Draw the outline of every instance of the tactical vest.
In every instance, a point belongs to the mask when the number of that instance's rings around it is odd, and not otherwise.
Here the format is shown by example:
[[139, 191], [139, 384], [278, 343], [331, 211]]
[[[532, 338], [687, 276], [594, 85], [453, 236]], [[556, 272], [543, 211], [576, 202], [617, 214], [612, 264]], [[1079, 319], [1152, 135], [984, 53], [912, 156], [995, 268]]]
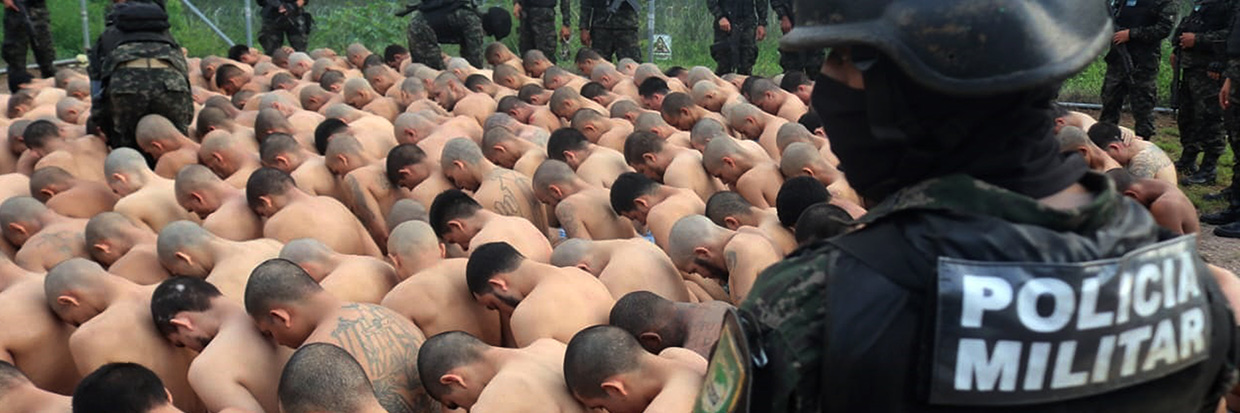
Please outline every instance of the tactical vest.
[[755, 2], [752, 0], [717, 0], [723, 15], [719, 17], [727, 17], [732, 25], [748, 27], [757, 25], [757, 13], [755, 7]]
[[1115, 24], [1118, 30], [1150, 26], [1158, 22], [1159, 12], [1158, 4], [1157, 0], [1116, 0], [1118, 4], [1117, 8], [1118, 12], [1115, 18]]
[[524, 0], [521, 2], [525, 7], [548, 8], [554, 8], [557, 4], [556, 0]]
[[1194, 3], [1193, 11], [1185, 21], [1178, 32], [1183, 33], [1202, 33], [1223, 30], [1229, 27], [1230, 22], [1227, 17], [1231, 15], [1229, 8], [1233, 7], [1230, 2], [1226, 0], [1202, 0]]

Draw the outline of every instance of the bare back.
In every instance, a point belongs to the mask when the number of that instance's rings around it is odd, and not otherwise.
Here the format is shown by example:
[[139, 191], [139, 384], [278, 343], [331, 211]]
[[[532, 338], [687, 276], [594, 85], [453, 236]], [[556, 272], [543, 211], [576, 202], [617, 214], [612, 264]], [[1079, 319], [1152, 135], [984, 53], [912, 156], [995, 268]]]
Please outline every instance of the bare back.
[[592, 275], [575, 268], [558, 268], [555, 275], [544, 278], [521, 302], [513, 311], [511, 318], [512, 334], [518, 346], [526, 346], [541, 338], [549, 338], [566, 343], [578, 332], [588, 327], [607, 323], [613, 299], [606, 287]]
[[318, 196], [301, 202], [291, 203], [269, 218], [264, 227], [264, 236], [285, 243], [298, 238], [313, 238], [325, 244], [334, 251], [346, 254], [359, 255], [381, 256], [378, 247], [362, 225], [343, 204], [333, 198]]
[[497, 167], [491, 171], [481, 184], [475, 195], [477, 202], [487, 209], [504, 216], [525, 218], [541, 233], [546, 233], [548, 226], [546, 213], [541, 202], [535, 197], [530, 178], [518, 172]]
[[498, 315], [476, 302], [465, 281], [466, 259], [448, 259], [435, 266], [415, 274], [399, 284], [384, 297], [382, 305], [411, 320], [429, 336], [456, 330], [467, 332], [492, 346], [502, 346], [502, 336]]
[[44, 293], [42, 276], [22, 281], [0, 293], [0, 325], [8, 326], [0, 329], [0, 359], [14, 364], [38, 387], [61, 394], [71, 395], [80, 377], [69, 348], [69, 339], [74, 329], [59, 320], [47, 304]]

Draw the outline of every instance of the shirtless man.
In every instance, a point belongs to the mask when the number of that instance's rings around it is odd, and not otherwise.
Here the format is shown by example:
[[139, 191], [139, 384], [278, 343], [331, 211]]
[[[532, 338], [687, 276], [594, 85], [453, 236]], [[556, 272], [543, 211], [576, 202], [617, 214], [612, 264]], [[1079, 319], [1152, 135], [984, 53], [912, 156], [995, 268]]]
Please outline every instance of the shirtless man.
[[566, 163], [548, 159], [536, 171], [533, 179], [535, 194], [538, 199], [554, 210], [557, 219], [568, 238], [593, 239], [599, 240], [632, 238], [636, 235], [632, 222], [610, 210], [609, 190], [583, 181]]
[[695, 150], [667, 144], [663, 139], [650, 132], [634, 132], [625, 143], [624, 153], [626, 162], [636, 170], [651, 179], [673, 187], [690, 189], [704, 201], [715, 193], [724, 189], [722, 184], [708, 173], [703, 164], [701, 154]]
[[13, 258], [14, 263], [27, 270], [35, 272], [44, 272], [63, 261], [76, 257], [87, 257], [83, 235], [86, 220], [70, 218], [54, 212], [33, 198], [27, 197], [16, 197], [4, 201], [0, 206], [0, 223], [5, 238], [14, 246], [19, 248]]
[[1118, 192], [1136, 201], [1147, 208], [1155, 220], [1160, 226], [1177, 234], [1192, 234], [1200, 232], [1200, 224], [1196, 209], [1188, 197], [1175, 184], [1171, 184], [1159, 179], [1137, 177], [1126, 169], [1114, 169], [1106, 173], [1115, 183]]
[[56, 111], [56, 115], [58, 119], [67, 123], [77, 125], [84, 125], [89, 118], [90, 112], [90, 103], [71, 96], [67, 96], [56, 103], [55, 107]]
[[230, 408], [254, 412], [277, 412], [276, 388], [285, 355], [279, 354], [277, 345], [259, 331], [241, 304], [233, 299], [227, 298], [213, 285], [203, 280], [186, 277], [177, 277], [163, 282], [153, 292], [149, 307], [154, 325], [162, 337], [175, 346], [187, 348], [198, 353], [188, 368], [188, 382], [209, 411], [219, 411]]
[[704, 216], [692, 215], [680, 219], [672, 229], [669, 244], [665, 249], [678, 268], [687, 273], [696, 273], [728, 284], [732, 303], [739, 305], [743, 301], [762, 270], [785, 257], [779, 247], [756, 228], [741, 228], [735, 231], [717, 226]]
[[839, 163], [838, 157], [832, 152], [831, 148], [830, 141], [826, 138], [808, 130], [804, 125], [794, 122], [788, 122], [781, 127], [777, 134], [777, 145], [781, 153], [781, 157], [785, 156], [786, 148], [795, 143], [805, 143], [810, 145], [817, 150], [822, 158], [833, 167], [838, 167]]
[[483, 137], [483, 128], [471, 117], [460, 116], [454, 117], [443, 116], [429, 111], [422, 110], [417, 112], [405, 113], [398, 116], [394, 124], [395, 138], [400, 144], [409, 143], [416, 144], [436, 160], [441, 156], [444, 145], [452, 139], [460, 137], [467, 137], [477, 142]]
[[466, 332], [492, 345], [503, 345], [503, 339], [498, 315], [475, 301], [468, 288], [465, 278], [466, 259], [445, 259], [445, 247], [428, 224], [414, 221], [402, 224], [395, 229], [389, 239], [389, 255], [403, 281], [390, 291], [383, 300], [382, 305], [389, 308], [414, 322], [428, 335], [457, 330]]
[[385, 246], [387, 234], [386, 216], [395, 202], [405, 197], [407, 192], [398, 186], [394, 186], [386, 176], [385, 162], [367, 155], [358, 141], [353, 136], [339, 135], [329, 143], [325, 158], [327, 166], [341, 181], [345, 195], [346, 203], [361, 222], [378, 245]]
[[518, 91], [525, 86], [537, 86], [537, 80], [526, 75], [521, 69], [512, 67], [507, 65], [500, 65], [494, 67], [492, 82], [509, 89]]
[[695, 103], [693, 99], [687, 94], [677, 92], [670, 94], [664, 98], [663, 105], [660, 110], [662, 117], [666, 123], [682, 131], [689, 132], [698, 121], [705, 118], [714, 119], [722, 124], [726, 122], [723, 117], [717, 113], [709, 111]]
[[739, 193], [750, 203], [759, 208], [769, 208], [774, 206], [779, 187], [783, 184], [784, 178], [780, 171], [780, 165], [769, 159], [751, 156], [732, 138], [720, 137], [710, 141], [703, 155], [703, 165], [708, 172]]
[[588, 47], [579, 48], [576, 53], [574, 61], [580, 73], [584, 75], [589, 75], [593, 73], [593, 69], [601, 63], [606, 64], [611, 64], [608, 60], [603, 58], [598, 52]]
[[394, 184], [410, 191], [410, 197], [423, 205], [430, 205], [438, 194], [453, 187], [452, 183], [447, 180], [437, 159], [432, 158], [415, 144], [404, 143], [394, 148], [390, 151], [386, 160], [385, 170], [388, 180]]
[[570, 119], [574, 113], [581, 109], [585, 108], [592, 109], [600, 113], [607, 112], [607, 109], [595, 102], [581, 96], [577, 90], [570, 88], [560, 88], [555, 90], [552, 94], [548, 104], [549, 107], [554, 114], [565, 119]]
[[614, 66], [608, 65], [596, 65], [590, 74], [591, 80], [600, 84], [612, 93], [635, 101], [639, 99], [638, 88], [633, 79], [620, 73]]
[[690, 93], [694, 103], [711, 112], [722, 113], [725, 107], [741, 102], [740, 93], [730, 85], [726, 88], [710, 82], [698, 82], [692, 89]]
[[585, 84], [588, 80], [557, 66], [553, 66], [547, 68], [543, 73], [542, 79], [544, 88], [551, 90], [570, 89], [575, 91], [579, 91], [581, 86]]
[[243, 241], [261, 238], [263, 225], [260, 217], [249, 208], [245, 193], [222, 180], [207, 168], [200, 165], [188, 165], [177, 173], [174, 187], [177, 203], [186, 210], [194, 213], [201, 219], [203, 228], [223, 238], [236, 241]]
[[507, 65], [514, 68], [523, 69], [523, 63], [522, 58], [513, 53], [506, 45], [500, 42], [493, 42], [488, 44], [485, 50], [485, 56], [487, 63], [493, 66]]
[[773, 160], [779, 160], [780, 155], [778, 147], [778, 130], [788, 121], [767, 113], [750, 104], [738, 104], [724, 111], [730, 127], [744, 137], [758, 142]]
[[587, 99], [593, 101], [610, 110], [615, 102], [624, 101], [636, 102], [634, 100], [614, 93], [610, 91], [604, 86], [596, 82], [590, 82], [582, 86], [580, 94]]
[[1179, 184], [1175, 167], [1171, 160], [1163, 150], [1153, 143], [1133, 137], [1125, 137], [1120, 128], [1113, 124], [1098, 122], [1087, 131], [1092, 142], [1121, 165], [1137, 179], [1156, 179], [1167, 183], [1174, 187]]
[[790, 122], [796, 122], [808, 112], [808, 107], [799, 98], [780, 88], [778, 84], [768, 79], [760, 78], [754, 81], [749, 92], [751, 103], [766, 112], [779, 117]]
[[610, 324], [626, 331], [638, 341], [642, 347], [653, 354], [658, 354], [668, 348], [678, 347], [690, 350], [704, 357], [709, 357], [718, 340], [724, 315], [732, 306], [720, 301], [711, 301], [699, 303], [674, 302], [648, 291], [636, 291], [621, 297], [616, 303], [609, 316]]
[[143, 117], [136, 126], [136, 140], [139, 148], [156, 159], [155, 173], [171, 180], [181, 168], [187, 165], [198, 163], [198, 156], [200, 145], [183, 134], [169, 121], [160, 115], [153, 114]]
[[668, 124], [658, 112], [648, 112], [638, 115], [634, 121], [634, 130], [653, 133], [672, 145], [683, 147], [691, 147], [691, 133], [677, 129]]
[[219, 237], [189, 221], [179, 221], [171, 224], [161, 231], [157, 240], [157, 251], [160, 262], [173, 275], [204, 279], [217, 287], [228, 297], [236, 301], [242, 297], [248, 271], [263, 261], [277, 256], [281, 247], [281, 243], [268, 239], [262, 239], [240, 242], [232, 241]]
[[471, 140], [464, 138], [457, 138], [448, 142], [444, 149], [440, 164], [444, 175], [458, 189], [473, 191], [477, 203], [496, 213], [506, 216], [524, 218], [542, 233], [546, 233], [548, 226], [546, 212], [533, 193], [532, 184], [529, 177], [518, 172], [498, 167], [483, 156], [481, 148]]
[[445, 73], [436, 78], [434, 84], [434, 99], [445, 109], [458, 116], [467, 116], [476, 120], [480, 126], [485, 122], [487, 116], [495, 112], [497, 104], [493, 98], [483, 93], [472, 92], [467, 89], [461, 81], [449, 73]]
[[85, 227], [84, 238], [90, 257], [108, 269], [109, 273], [122, 277], [141, 285], [153, 285], [171, 276], [159, 261], [156, 247], [157, 235], [149, 230], [140, 226], [124, 215], [114, 212], [105, 212], [91, 218]]
[[575, 129], [566, 128], [555, 131], [552, 135], [547, 145], [548, 158], [564, 162], [570, 166], [584, 181], [591, 185], [605, 188], [609, 188], [618, 176], [632, 170], [625, 161], [623, 154], [619, 151], [592, 143], [580, 132]]
[[493, 128], [484, 134], [481, 146], [485, 157], [490, 161], [501, 167], [519, 172], [532, 178], [537, 168], [547, 159], [545, 148], [534, 143], [520, 138], [504, 128]]
[[46, 302], [63, 322], [78, 327], [69, 338], [69, 347], [79, 372], [85, 375], [108, 363], [117, 362], [134, 362], [150, 368], [167, 386], [177, 407], [184, 411], [201, 411], [200, 402], [187, 381], [188, 367], [193, 356], [191, 352], [175, 348], [162, 337], [156, 329], [150, 311], [150, 299], [154, 287], [142, 286], [105, 272], [98, 264], [84, 259], [74, 259], [65, 262], [52, 269], [44, 280]]
[[326, 290], [344, 301], [378, 304], [398, 281], [393, 267], [385, 262], [374, 257], [341, 254], [331, 250], [324, 244], [312, 238], [304, 238], [291, 241], [280, 251], [279, 258], [286, 259], [299, 265]]
[[175, 400], [169, 389], [155, 372], [139, 363], [127, 362], [111, 362], [103, 365], [82, 379], [81, 384], [74, 390], [72, 404], [79, 411], [114, 411], [160, 413], [180, 413], [184, 407], [180, 406], [181, 401]]
[[114, 211], [121, 213], [140, 223], [153, 231], [158, 232], [168, 223], [179, 220], [192, 220], [196, 218], [177, 203], [174, 181], [155, 174], [147, 165], [145, 160], [137, 151], [127, 148], [118, 148], [108, 155], [105, 169], [109, 185], [115, 193], [121, 195], [121, 199], [115, 204]]
[[529, 125], [539, 127], [551, 132], [563, 126], [556, 114], [552, 113], [550, 109], [545, 106], [537, 106], [521, 101], [515, 96], [508, 96], [500, 99], [496, 110], [499, 113], [504, 113], [509, 115], [518, 121]]
[[[266, 218], [263, 230], [264, 237], [274, 239], [284, 243], [301, 238], [315, 238], [329, 246], [332, 250], [347, 254], [381, 257], [382, 253], [365, 228], [343, 204], [333, 198], [309, 195], [296, 187], [291, 177], [285, 172], [270, 168], [261, 168], [251, 176], [246, 189], [248, 204], [259, 216]], [[311, 221], [315, 225], [307, 225]]]
[[105, 179], [100, 173], [108, 152], [105, 143], [99, 138], [89, 135], [71, 139], [65, 138], [62, 129], [53, 122], [46, 120], [38, 120], [30, 124], [23, 133], [24, 141], [31, 156], [38, 160], [33, 165], [31, 171], [50, 166], [57, 166], [80, 178], [101, 182]]
[[462, 408], [473, 411], [538, 412], [584, 413], [585, 409], [568, 392], [564, 385], [562, 362], [565, 348], [563, 343], [547, 339], [538, 340], [523, 348], [516, 349], [491, 346], [464, 332], [455, 331], [434, 336], [428, 339], [419, 355], [418, 370], [429, 394], [450, 409]]
[[374, 388], [363, 367], [345, 350], [329, 343], [310, 343], [299, 348], [288, 361], [279, 377], [279, 411], [287, 413], [311, 413], [328, 411], [332, 409], [357, 413], [388, 413], [376, 397]]
[[507, 242], [496, 242], [479, 246], [468, 262], [466, 276], [470, 290], [479, 302], [491, 309], [497, 310], [509, 323], [513, 340], [518, 347], [528, 346], [539, 339], [548, 338], [564, 342], [586, 327], [605, 323], [609, 311], [614, 301], [605, 285], [592, 275], [576, 268], [560, 268], [527, 259]]
[[81, 376], [78, 372], [69, 349], [69, 338], [73, 331], [72, 327], [60, 321], [47, 303], [43, 287], [43, 275], [23, 278], [0, 293], [0, 323], [10, 328], [0, 329], [0, 361], [14, 364], [39, 388], [65, 395], [71, 394]]
[[0, 412], [23, 413], [63, 413], [71, 410], [71, 397], [55, 393], [39, 388], [21, 371], [11, 363], [0, 360]]
[[366, 112], [370, 113], [391, 121], [403, 110], [395, 99], [389, 98], [376, 91], [365, 79], [354, 78], [345, 81], [343, 91], [344, 103]]
[[692, 298], [685, 282], [670, 259], [658, 247], [643, 239], [632, 239], [601, 241], [570, 239], [557, 246], [552, 256], [551, 264], [560, 267], [575, 267], [595, 275], [617, 299], [634, 291], [649, 291], [677, 302], [688, 302]]
[[580, 132], [592, 143], [618, 151], [622, 151], [626, 140], [633, 133], [633, 125], [625, 120], [608, 118], [601, 113], [591, 109], [582, 109], [573, 114], [571, 125]]
[[435, 231], [436, 235], [448, 243], [457, 244], [470, 255], [474, 252], [472, 248], [486, 243], [503, 241], [511, 243], [525, 256], [537, 262], [548, 262], [552, 249], [544, 232], [535, 227], [527, 220], [520, 217], [506, 216], [483, 208], [480, 204], [460, 190], [448, 190], [437, 196], [431, 206], [429, 216], [431, 226]]
[[100, 182], [86, 180], [77, 178], [59, 167], [49, 166], [34, 171], [29, 180], [29, 194], [45, 204], [50, 209], [66, 217], [87, 219], [99, 213], [112, 210], [119, 197], [106, 185]]
[[568, 386], [574, 396], [589, 409], [603, 408], [612, 413], [669, 412], [692, 412], [704, 379], [707, 366], [706, 359], [686, 349], [670, 348], [656, 355], [648, 352], [641, 347], [637, 340], [620, 328], [609, 326], [596, 326], [578, 333], [568, 345], [564, 360], [564, 375]]
[[648, 228], [657, 245], [666, 250], [671, 229], [677, 220], [686, 216], [704, 213], [705, 203], [691, 190], [662, 185], [638, 173], [627, 173], [620, 176], [611, 189], [610, 202], [612, 209], [618, 214], [643, 225]]
[[243, 187], [251, 174], [261, 166], [256, 149], [239, 143], [240, 138], [234, 135], [219, 133], [214, 133], [205, 137], [199, 151], [199, 158], [204, 166], [208, 167], [218, 176], [230, 185], [239, 188]]
[[297, 265], [286, 260], [274, 259], [263, 263], [253, 270], [246, 287], [245, 302], [247, 311], [264, 334], [271, 336], [282, 346], [296, 348], [312, 343], [327, 343], [341, 347], [357, 360], [373, 383], [375, 396], [387, 411], [397, 413], [429, 413], [441, 408], [428, 397], [418, 377], [416, 362], [419, 349], [425, 339], [421, 331], [411, 322], [388, 309], [375, 305], [344, 302], [327, 292]]
[[516, 91], [499, 85], [495, 83], [488, 77], [482, 74], [472, 74], [464, 80], [464, 84], [469, 90], [486, 94], [497, 100], [507, 97], [512, 97], [516, 98]]
[[706, 204], [705, 215], [716, 225], [735, 231], [743, 227], [749, 227], [756, 228], [760, 231], [778, 247], [783, 254], [789, 254], [798, 247], [798, 243], [792, 231], [782, 225], [774, 209], [760, 209], [755, 207], [736, 192], [724, 191], [712, 196]]
[[1092, 142], [1085, 131], [1074, 126], [1064, 126], [1056, 133], [1056, 137], [1059, 142], [1061, 152], [1077, 152], [1085, 159], [1091, 170], [1104, 173], [1113, 169], [1124, 168], [1121, 164]]
[[833, 196], [860, 206], [861, 202], [860, 197], [847, 181], [843, 173], [833, 166], [810, 143], [796, 142], [785, 147], [779, 167], [781, 174], [787, 179], [803, 176], [810, 176], [822, 183]]
[[324, 158], [300, 145], [294, 138], [286, 134], [278, 133], [267, 136], [260, 148], [260, 157], [263, 166], [278, 169], [290, 174], [295, 181], [298, 187], [309, 194], [316, 196], [327, 196], [341, 200], [343, 196], [334, 174], [327, 168]]

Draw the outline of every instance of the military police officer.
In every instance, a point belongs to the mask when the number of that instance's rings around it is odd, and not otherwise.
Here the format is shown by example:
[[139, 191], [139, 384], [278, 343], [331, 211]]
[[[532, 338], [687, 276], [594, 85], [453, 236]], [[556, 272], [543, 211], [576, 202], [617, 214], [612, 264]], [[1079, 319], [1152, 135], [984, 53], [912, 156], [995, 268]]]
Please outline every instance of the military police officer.
[[289, 45], [298, 51], [306, 51], [308, 38], [313, 18], [304, 8], [308, 0], [256, 0], [261, 8], [262, 25], [259, 35], [259, 42], [267, 54], [271, 54], [283, 45], [286, 37]]
[[625, 58], [641, 61], [637, 32], [639, 26], [638, 15], [639, 3], [635, 0], [580, 0], [580, 37], [582, 44], [595, 50], [606, 60], [615, 61]]
[[[800, 51], [785, 50], [782, 46], [779, 50], [780, 56], [779, 64], [785, 73], [793, 71], [802, 71], [808, 74], [816, 73], [822, 64], [823, 54], [823, 49], [812, 49]], [[771, 6], [779, 20], [781, 33], [787, 35], [795, 25], [796, 19], [791, 0], [771, 0]]]
[[711, 47], [712, 58], [717, 62], [716, 74], [736, 73], [744, 75], [750, 75], [758, 55], [758, 48], [756, 42], [764, 39], [766, 35], [766, 25], [768, 13], [768, 2], [764, 0], [707, 0], [707, 8], [715, 18], [714, 31], [714, 42]]
[[569, 0], [558, 0], [561, 14], [561, 26], [559, 32], [555, 32], [555, 0], [518, 0], [514, 6], [513, 13], [520, 21], [519, 42], [519, 50], [523, 56], [526, 52], [533, 49], [539, 50], [553, 62], [557, 61], [557, 38], [567, 41], [571, 36], [571, 10]]
[[189, 133], [187, 128], [194, 114], [186, 60], [179, 45], [169, 32], [168, 17], [161, 2], [130, 0], [117, 5], [108, 17], [109, 24], [91, 50], [89, 72], [92, 84], [91, 132], [102, 133], [112, 148], [127, 147], [137, 149], [135, 131], [138, 121], [145, 115], [158, 114], [168, 119], [183, 133]]
[[45, 79], [54, 76], [53, 62], [55, 55], [50, 29], [50, 19], [45, 0], [3, 0], [5, 10], [3, 28], [4, 37], [0, 52], [9, 68], [15, 71], [25, 71], [28, 45], [32, 49], [41, 74]]
[[460, 55], [475, 67], [483, 67], [483, 59], [484, 47], [483, 42], [484, 32], [482, 20], [471, 0], [425, 0], [415, 7], [419, 12], [413, 16], [408, 27], [408, 46], [412, 61], [424, 64], [435, 69], [441, 70], [445, 67], [439, 43], [454, 43], [460, 45]]
[[748, 412], [1044, 412], [1049, 411], [1212, 412], [1235, 380], [1236, 321], [1213, 275], [1235, 277], [1202, 262], [1193, 237], [1168, 238], [1142, 206], [1116, 192], [1106, 176], [1090, 171], [1081, 156], [1060, 156], [1050, 109], [1061, 82], [1092, 63], [1114, 36], [1104, 2], [1072, 0], [995, 1], [991, 0], [796, 0], [801, 24], [782, 40], [790, 48], [831, 48], [811, 99], [852, 186], [872, 205], [859, 230], [813, 244], [761, 273], [741, 308], [740, 339], [726, 333], [716, 348], [699, 407], [711, 408], [745, 400], [727, 398], [743, 386], [741, 371], [751, 371]]
[[1110, 51], [1105, 58], [1107, 66], [1102, 92], [1103, 109], [1099, 121], [1118, 125], [1124, 100], [1129, 102], [1135, 122], [1135, 133], [1142, 138], [1152, 139], [1156, 132], [1154, 120], [1154, 109], [1157, 98], [1157, 82], [1161, 58], [1161, 41], [1170, 35], [1174, 25], [1177, 3], [1171, 0], [1112, 0], [1111, 9], [1116, 31], [1113, 37]]
[[[1226, 147], [1222, 129], [1222, 110], [1217, 98], [1223, 82], [1221, 75], [1225, 68], [1226, 52], [1226, 40], [1234, 10], [1235, 0], [1194, 0], [1192, 13], [1183, 20], [1171, 40], [1174, 48], [1172, 61], [1182, 69], [1181, 81], [1178, 86], [1180, 110], [1177, 117], [1183, 151], [1181, 158], [1175, 165], [1184, 177], [1180, 183], [1189, 185], [1212, 184], [1216, 181], [1217, 163]], [[1200, 166], [1196, 161], [1201, 154]]]
[[[1228, 61], [1224, 85], [1220, 92], [1220, 103], [1225, 109], [1225, 122], [1233, 154], [1240, 153], [1240, 19], [1233, 19], [1227, 43]], [[1216, 236], [1231, 238], [1240, 238], [1240, 160], [1236, 160], [1232, 167], [1233, 174], [1231, 184], [1219, 194], [1206, 195], [1207, 198], [1228, 200], [1228, 207], [1221, 211], [1201, 216], [1201, 222], [1219, 226], [1213, 230]]]

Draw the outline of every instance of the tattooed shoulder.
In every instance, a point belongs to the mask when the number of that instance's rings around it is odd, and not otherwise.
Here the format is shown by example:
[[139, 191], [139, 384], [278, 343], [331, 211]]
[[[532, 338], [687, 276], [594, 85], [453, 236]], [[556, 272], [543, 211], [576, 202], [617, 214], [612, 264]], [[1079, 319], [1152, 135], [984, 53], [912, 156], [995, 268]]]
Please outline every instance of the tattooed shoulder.
[[436, 412], [440, 408], [425, 392], [416, 369], [417, 355], [424, 338], [411, 323], [390, 310], [375, 305], [351, 303], [341, 307], [341, 313], [336, 320], [337, 324], [330, 336], [334, 343], [349, 352], [363, 366], [374, 386], [374, 391], [381, 404], [390, 412]]

